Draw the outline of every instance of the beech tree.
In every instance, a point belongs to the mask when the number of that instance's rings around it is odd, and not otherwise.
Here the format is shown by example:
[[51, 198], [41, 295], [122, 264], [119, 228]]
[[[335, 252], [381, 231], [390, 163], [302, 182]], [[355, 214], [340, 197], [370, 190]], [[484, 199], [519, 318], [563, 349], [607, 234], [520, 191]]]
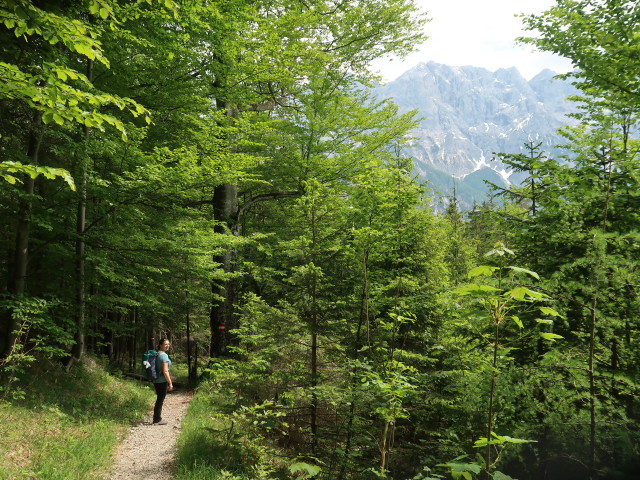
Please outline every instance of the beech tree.
[[[27, 16], [24, 22], [30, 26], [7, 44], [16, 47], [2, 52], [9, 61], [20, 57], [22, 64], [3, 65], [4, 73], [23, 80], [3, 84], [8, 97], [2, 106], [18, 115], [2, 115], [13, 120], [13, 125], [21, 127], [23, 106], [33, 109], [43, 119], [42, 126], [32, 122], [43, 140], [38, 144], [41, 163], [59, 162], [69, 170], [80, 185], [78, 214], [65, 207], [72, 198], [69, 193], [44, 184], [34, 184], [34, 196], [20, 195], [18, 189], [7, 187], [8, 209], [14, 201], [39, 207], [22, 216], [31, 220], [37, 218], [37, 229], [30, 230], [38, 244], [37, 255], [27, 255], [26, 248], [17, 248], [24, 256], [5, 266], [21, 278], [20, 270], [31, 277], [30, 295], [40, 295], [50, 290], [55, 277], [65, 288], [56, 290], [62, 304], [77, 307], [59, 310], [57, 319], [81, 336], [86, 329], [93, 333], [92, 344], [103, 329], [94, 327], [102, 316], [124, 317], [127, 310], [141, 307], [139, 300], [153, 296], [137, 295], [134, 289], [120, 292], [97, 290], [98, 285], [132, 284], [137, 275], [120, 261], [132, 258], [122, 254], [124, 244], [107, 233], [119, 225], [124, 238], [141, 229], [140, 220], [133, 211], [152, 206], [160, 211], [169, 206], [155, 195], [128, 181], [128, 173], [148, 162], [156, 166], [137, 172], [138, 183], [151, 172], [157, 173], [163, 156], [149, 153], [156, 145], [150, 148], [143, 142], [145, 129], [152, 133], [167, 125], [166, 111], [171, 113], [174, 105], [164, 104], [165, 111], [153, 104], [156, 122], [150, 127], [150, 111], [131, 98], [147, 101], [173, 65], [154, 61], [153, 55], [179, 58], [183, 51], [177, 49], [178, 42], [154, 46], [151, 40], [167, 30], [177, 14], [173, 2], [91, 2], [84, 11], [81, 2], [41, 10], [29, 2], [11, 2], [3, 13], [9, 28], [21, 28], [13, 17]], [[196, 120], [179, 128], [175, 122], [171, 128], [192, 141], [189, 145], [179, 141], [180, 135], [157, 135], [174, 148], [196, 149], [193, 132], [203, 131], [198, 119], [210, 105], [192, 92], [198, 91], [198, 84], [181, 81], [181, 86], [191, 88], [191, 100], [175, 118]], [[20, 134], [6, 135], [12, 124], [6, 122], [2, 140], [7, 152], [21, 149], [7, 148], [7, 142], [20, 142]], [[82, 294], [91, 291], [89, 308], [92, 318], [84, 326]], [[107, 265], [95, 261], [109, 251], [120, 252], [119, 260]], [[140, 16], [152, 12], [158, 22], [138, 29]], [[194, 56], [190, 55], [175, 74], [188, 77]], [[73, 254], [61, 246], [71, 239], [84, 248]], [[43, 42], [37, 34], [52, 35], [57, 24], [62, 23], [60, 35]], [[209, 149], [200, 164], [209, 167], [217, 151]], [[84, 218], [84, 226], [72, 235], [69, 223]], [[191, 165], [190, 152], [184, 151], [179, 166]], [[76, 327], [70, 327], [63, 318], [77, 314]], [[77, 285], [75, 301], [66, 291], [66, 285]], [[40, 89], [40, 97], [31, 97], [30, 82]], [[27, 62], [37, 57], [50, 59], [51, 65], [37, 61], [32, 65]], [[141, 72], [150, 77], [156, 72], [155, 82], [144, 83]], [[45, 280], [43, 272], [49, 267], [57, 274]], [[144, 266], [158, 265], [156, 260], [149, 258], [140, 263]], [[79, 275], [73, 275], [67, 266], [78, 264]], [[21, 225], [30, 223], [19, 221], [17, 232], [28, 231]], [[150, 248], [131, 241], [128, 247]], [[181, 101], [176, 89], [172, 89], [176, 103]], [[81, 268], [87, 258], [91, 261], [82, 274]], [[127, 70], [130, 62], [137, 63], [138, 68]], [[33, 27], [34, 22], [41, 22], [46, 28]], [[34, 172], [45, 167], [28, 165]], [[16, 55], [19, 49], [33, 54]], [[112, 331], [122, 327], [113, 322]], [[7, 332], [16, 330], [11, 326], [5, 325]], [[177, 248], [168, 260], [179, 254]], [[196, 203], [193, 192], [189, 201]], [[66, 43], [59, 39], [70, 36]], [[203, 181], [196, 176], [194, 183]], [[43, 71], [50, 67], [52, 74]], [[63, 42], [68, 48], [60, 49]]]
[[[283, 110], [295, 107], [296, 97], [302, 94], [316, 78], [322, 78], [321, 86], [326, 101], [333, 92], [350, 84], [367, 79], [367, 67], [373, 59], [390, 52], [401, 54], [408, 52], [413, 44], [422, 37], [419, 26], [424, 22], [411, 1], [399, 0], [382, 4], [376, 1], [349, 3], [320, 0], [315, 2], [285, 3], [272, 2], [258, 3], [236, 2], [238, 8], [232, 8], [233, 2], [222, 4], [219, 9], [223, 16], [228, 15], [222, 36], [225, 48], [217, 50], [212, 42], [216, 63], [213, 67], [216, 106], [227, 114], [229, 125], [233, 124], [248, 111], [263, 111], [278, 107]], [[225, 340], [217, 337], [224, 334], [224, 330], [236, 326], [232, 308], [236, 289], [232, 278], [214, 284], [214, 295], [221, 300], [214, 301], [211, 312], [212, 342], [213, 353], [220, 354]], [[244, 210], [238, 199], [238, 184], [225, 183], [216, 187], [213, 200], [218, 232], [237, 233], [238, 211]], [[228, 274], [235, 269], [232, 252], [228, 251], [216, 260]], [[236, 143], [229, 147], [237, 151]]]
[[[50, 6], [18, 0], [0, 6], [1, 33], [6, 39], [2, 66], [4, 119], [2, 140], [7, 151], [30, 152], [31, 160], [10, 158], [10, 170], [2, 167], [3, 178], [17, 182], [19, 172], [67, 175], [61, 170], [45, 170], [44, 163], [66, 168], [79, 186], [79, 196], [37, 183], [24, 195], [8, 184], [4, 190], [7, 212], [15, 208], [23, 219], [6, 231], [18, 234], [17, 260], [3, 263], [6, 281], [26, 292], [24, 280], [29, 274], [35, 296], [51, 288], [42, 271], [55, 265], [64, 285], [64, 319], [76, 312], [77, 356], [81, 356], [82, 331], [94, 329], [97, 316], [124, 318], [151, 298], [123, 288], [134, 284], [133, 264], [164, 269], [183, 256], [177, 238], [168, 249], [167, 264], [161, 267], [141, 252], [150, 249], [139, 235], [128, 245], [136, 250], [137, 260], [123, 254], [125, 236], [153, 224], [169, 233], [183, 227], [199, 237], [207, 224], [213, 240], [192, 255], [201, 260], [200, 252], [208, 249], [213, 289], [212, 312], [213, 346], [224, 345], [217, 326], [234, 321], [234, 250], [242, 240], [238, 233], [244, 213], [264, 201], [302, 194], [287, 178], [266, 186], [273, 173], [261, 168], [267, 151], [259, 139], [285, 111], [294, 112], [297, 98], [307, 92], [309, 78], [324, 77], [324, 99], [330, 99], [333, 91], [366, 76], [366, 63], [385, 52], [408, 52], [414, 40], [420, 40], [422, 17], [412, 17], [413, 3], [402, 0], [383, 5], [372, 1], [349, 5], [331, 2], [195, 2], [189, 3], [99, 0]], [[35, 257], [26, 254], [30, 234], [40, 246]], [[74, 253], [61, 246], [70, 240], [78, 247]], [[200, 286], [202, 270], [193, 265], [196, 282]], [[153, 181], [162, 188], [141, 188], [145, 181]], [[269, 162], [277, 165], [279, 152], [272, 150]], [[77, 212], [66, 211], [64, 205], [74, 201]], [[40, 220], [36, 231], [30, 226], [35, 213]], [[7, 334], [15, 329], [5, 320], [3, 330]], [[9, 281], [9, 272], [21, 281]], [[189, 221], [178, 220], [186, 211]], [[170, 203], [162, 195], [174, 195]], [[10, 243], [5, 233], [3, 245]], [[84, 320], [87, 310], [92, 318]]]
[[[97, 37], [101, 30], [79, 18], [72, 8], [60, 8], [42, 9], [30, 2], [17, 0], [7, 2], [0, 9], [1, 34], [4, 47], [0, 59], [0, 76], [3, 80], [0, 89], [0, 98], [3, 102], [3, 115], [14, 118], [13, 125], [17, 126], [7, 140], [16, 148], [9, 149], [12, 158], [1, 160], [0, 173], [9, 183], [17, 183], [16, 173], [24, 173], [24, 194], [19, 203], [19, 217], [17, 222], [15, 251], [8, 289], [14, 295], [23, 295], [26, 291], [27, 266], [29, 261], [29, 246], [35, 179], [40, 172], [49, 177], [61, 176], [72, 186], [71, 176], [64, 169], [42, 166], [41, 151], [47, 123], [61, 126], [69, 123], [102, 129], [108, 125], [125, 134], [123, 122], [114, 116], [100, 111], [103, 106], [112, 105], [137, 115], [146, 112], [142, 106], [129, 99], [94, 90], [86, 74], [93, 61], [109, 65]], [[15, 340], [16, 323], [10, 310], [3, 312], [4, 354], [8, 353]], [[98, 0], [89, 3], [87, 13], [107, 20], [113, 13], [109, 3]], [[85, 59], [87, 67], [86, 73], [74, 63], [78, 57]]]
[[541, 14], [525, 16], [523, 22], [526, 29], [540, 33], [538, 37], [522, 37], [521, 41], [532, 44], [541, 50], [555, 53], [571, 60], [576, 69], [565, 76], [576, 79], [578, 87], [586, 93], [595, 97], [601, 96], [610, 101], [615, 100], [618, 105], [636, 110], [640, 104], [640, 94], [638, 88], [638, 79], [640, 75], [640, 43], [638, 39], [640, 28], [640, 7], [635, 0], [558, 0], [556, 5]]

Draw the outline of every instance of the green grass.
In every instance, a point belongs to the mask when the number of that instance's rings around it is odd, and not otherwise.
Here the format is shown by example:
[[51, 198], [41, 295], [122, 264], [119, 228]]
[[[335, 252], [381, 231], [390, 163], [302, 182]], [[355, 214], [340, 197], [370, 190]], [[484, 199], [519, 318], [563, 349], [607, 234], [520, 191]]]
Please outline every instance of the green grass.
[[26, 372], [19, 383], [11, 387], [24, 393], [24, 398], [10, 402], [0, 401], [0, 479], [20, 479], [59, 480], [97, 478], [110, 463], [112, 453], [124, 429], [132, 422], [141, 420], [148, 409], [153, 396], [150, 391], [139, 383], [118, 379], [111, 376], [100, 366], [91, 360], [67, 373], [59, 366], [50, 365], [44, 370]]
[[178, 456], [176, 480], [275, 480], [292, 477], [283, 474], [284, 466], [275, 458], [273, 449], [266, 448], [262, 438], [253, 431], [242, 418], [233, 417], [232, 412], [237, 410], [238, 406], [235, 402], [235, 395], [230, 391], [211, 384], [205, 384], [200, 386], [189, 407], [186, 417], [183, 422], [178, 443]]

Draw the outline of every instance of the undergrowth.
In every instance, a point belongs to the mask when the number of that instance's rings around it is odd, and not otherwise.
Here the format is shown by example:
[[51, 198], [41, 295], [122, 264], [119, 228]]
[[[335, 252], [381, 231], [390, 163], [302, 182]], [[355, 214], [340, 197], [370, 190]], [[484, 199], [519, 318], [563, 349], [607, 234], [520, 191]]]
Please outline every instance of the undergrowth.
[[16, 386], [22, 393], [21, 398], [0, 398], [0, 480], [19, 479], [57, 480], [98, 478], [101, 470], [109, 465], [115, 444], [120, 440], [120, 433], [132, 422], [142, 420], [153, 398], [148, 389], [136, 382], [122, 380], [109, 375], [104, 368], [90, 359], [66, 373], [61, 366], [50, 364], [25, 370]]
[[289, 462], [278, 455], [277, 449], [269, 446], [267, 441], [256, 426], [260, 415], [243, 408], [235, 394], [230, 390], [213, 383], [205, 383], [200, 385], [183, 422], [180, 436], [178, 440], [178, 455], [176, 480], [275, 480], [292, 478], [288, 471]]

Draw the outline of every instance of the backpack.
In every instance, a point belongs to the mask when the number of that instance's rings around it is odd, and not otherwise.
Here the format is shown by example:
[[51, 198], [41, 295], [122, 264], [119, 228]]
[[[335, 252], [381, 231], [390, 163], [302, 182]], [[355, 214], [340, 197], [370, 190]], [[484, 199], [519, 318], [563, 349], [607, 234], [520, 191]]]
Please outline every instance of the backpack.
[[152, 381], [158, 378], [157, 360], [158, 356], [158, 352], [154, 350], [149, 350], [143, 353], [142, 360], [142, 374], [145, 379], [149, 381]]

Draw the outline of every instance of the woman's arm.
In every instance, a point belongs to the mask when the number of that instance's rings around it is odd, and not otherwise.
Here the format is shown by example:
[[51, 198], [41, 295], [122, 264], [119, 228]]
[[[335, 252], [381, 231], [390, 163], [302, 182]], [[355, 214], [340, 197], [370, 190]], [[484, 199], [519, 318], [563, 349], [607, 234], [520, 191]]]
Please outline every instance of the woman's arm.
[[173, 390], [172, 380], [171, 379], [168, 368], [168, 362], [162, 362], [162, 373], [168, 384], [168, 389], [169, 391]]

